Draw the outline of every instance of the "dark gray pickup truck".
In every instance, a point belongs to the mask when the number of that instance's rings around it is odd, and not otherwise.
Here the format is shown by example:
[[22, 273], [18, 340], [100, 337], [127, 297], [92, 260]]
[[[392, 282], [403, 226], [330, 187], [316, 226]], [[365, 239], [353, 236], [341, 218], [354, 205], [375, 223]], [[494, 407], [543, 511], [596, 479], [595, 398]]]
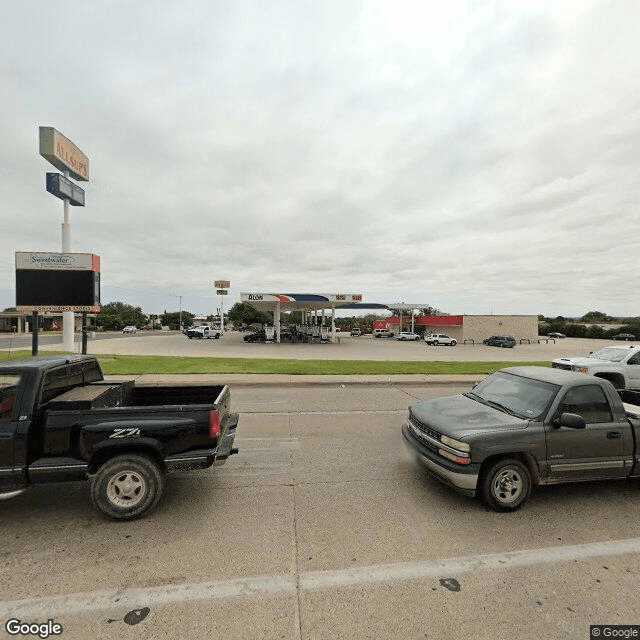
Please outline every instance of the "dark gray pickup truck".
[[408, 419], [402, 428], [403, 437], [412, 452], [434, 476], [465, 495], [478, 496], [490, 508], [497, 511], [512, 511], [520, 507], [530, 494], [533, 485], [636, 477], [640, 475], [640, 453], [638, 447], [640, 429], [640, 393], [628, 390], [617, 391], [610, 381], [577, 373], [542, 367], [514, 367], [500, 370], [479, 383], [468, 393], [420, 402], [410, 407]]
[[15, 496], [37, 483], [91, 479], [91, 495], [94, 506], [107, 517], [124, 520], [138, 517], [156, 505], [163, 493], [166, 472], [204, 468], [223, 463], [238, 450], [233, 445], [239, 416], [230, 412], [230, 391], [225, 385], [178, 386], [138, 386], [132, 381], [114, 383], [105, 381], [98, 362], [94, 356], [52, 356], [0, 363], [0, 499]]

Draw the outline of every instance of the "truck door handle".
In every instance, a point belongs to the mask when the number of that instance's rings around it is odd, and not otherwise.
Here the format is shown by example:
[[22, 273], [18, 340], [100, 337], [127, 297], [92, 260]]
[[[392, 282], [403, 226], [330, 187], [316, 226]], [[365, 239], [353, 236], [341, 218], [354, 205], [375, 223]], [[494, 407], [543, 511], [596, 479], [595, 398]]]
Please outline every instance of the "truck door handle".
[[620, 439], [622, 436], [621, 432], [617, 431], [611, 431], [607, 432], [607, 438], [610, 439]]

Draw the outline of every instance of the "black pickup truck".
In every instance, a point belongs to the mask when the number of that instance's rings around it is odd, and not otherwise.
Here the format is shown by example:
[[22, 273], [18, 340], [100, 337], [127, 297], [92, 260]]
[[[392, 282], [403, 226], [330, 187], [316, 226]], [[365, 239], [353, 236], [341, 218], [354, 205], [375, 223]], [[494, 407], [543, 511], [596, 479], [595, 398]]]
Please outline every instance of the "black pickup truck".
[[464, 394], [425, 401], [412, 405], [402, 431], [406, 443], [417, 458], [434, 476], [463, 494], [471, 496], [478, 495], [489, 508], [498, 511], [513, 511], [522, 505], [535, 485], [640, 477], [640, 392], [628, 390], [616, 390], [608, 380], [553, 368], [539, 367], [513, 367], [497, 371]]
[[207, 468], [214, 464], [221, 464], [238, 451], [233, 446], [239, 415], [230, 413], [230, 393], [227, 386], [217, 385], [188, 386], [142, 386], [130, 381], [114, 383], [105, 381], [97, 359], [92, 356], [50, 356], [0, 363], [0, 499], [19, 495], [33, 484], [90, 479], [92, 500], [95, 507], [109, 518], [123, 520], [136, 518], [155, 506], [163, 495], [166, 472]]

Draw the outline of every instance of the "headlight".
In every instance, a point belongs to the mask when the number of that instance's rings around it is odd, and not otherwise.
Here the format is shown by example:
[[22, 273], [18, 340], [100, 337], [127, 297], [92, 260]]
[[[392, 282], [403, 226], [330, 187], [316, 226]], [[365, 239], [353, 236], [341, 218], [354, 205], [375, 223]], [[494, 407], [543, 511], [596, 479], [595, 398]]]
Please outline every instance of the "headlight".
[[440, 455], [454, 462], [465, 465], [471, 464], [471, 460], [467, 455], [463, 456], [458, 456], [451, 453], [443, 449], [439, 449], [438, 452]]
[[442, 435], [440, 439], [442, 443], [452, 448], [462, 452], [470, 452], [470, 444], [466, 443], [450, 438], [444, 435]]

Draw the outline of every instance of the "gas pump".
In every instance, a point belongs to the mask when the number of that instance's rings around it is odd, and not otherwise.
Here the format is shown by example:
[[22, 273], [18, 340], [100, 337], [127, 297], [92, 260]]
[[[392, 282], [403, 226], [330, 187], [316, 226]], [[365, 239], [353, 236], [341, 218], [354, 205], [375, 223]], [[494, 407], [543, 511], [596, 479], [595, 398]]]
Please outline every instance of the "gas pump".
[[265, 342], [273, 342], [275, 338], [275, 327], [272, 325], [266, 325], [265, 328]]

